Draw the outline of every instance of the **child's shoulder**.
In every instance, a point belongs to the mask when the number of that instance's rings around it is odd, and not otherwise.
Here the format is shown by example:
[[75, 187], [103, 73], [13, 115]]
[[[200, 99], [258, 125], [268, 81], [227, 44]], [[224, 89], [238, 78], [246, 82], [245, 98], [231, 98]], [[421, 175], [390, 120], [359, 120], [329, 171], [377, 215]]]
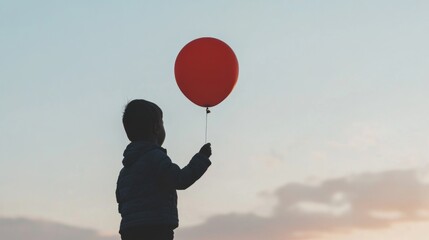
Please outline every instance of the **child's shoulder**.
[[151, 149], [146, 152], [142, 153], [142, 156], [146, 156], [148, 158], [152, 158], [156, 159], [159, 158], [163, 158], [168, 157], [166, 149], [165, 149], [161, 147], [156, 147], [152, 149]]

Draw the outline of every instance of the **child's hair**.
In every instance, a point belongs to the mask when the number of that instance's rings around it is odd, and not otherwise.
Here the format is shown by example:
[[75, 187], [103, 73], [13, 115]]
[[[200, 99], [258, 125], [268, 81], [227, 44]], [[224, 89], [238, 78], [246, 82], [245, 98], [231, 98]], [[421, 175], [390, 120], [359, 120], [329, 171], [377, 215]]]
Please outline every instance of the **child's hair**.
[[151, 136], [153, 128], [162, 118], [162, 110], [155, 104], [151, 102], [141, 99], [136, 99], [129, 102], [125, 108], [122, 120], [125, 131], [129, 140], [132, 141], [144, 140]]

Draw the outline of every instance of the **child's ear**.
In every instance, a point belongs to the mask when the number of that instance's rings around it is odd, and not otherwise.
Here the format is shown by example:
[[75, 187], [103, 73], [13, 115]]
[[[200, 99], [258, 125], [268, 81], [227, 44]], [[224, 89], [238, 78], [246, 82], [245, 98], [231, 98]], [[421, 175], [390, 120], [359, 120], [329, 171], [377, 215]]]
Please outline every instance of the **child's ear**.
[[153, 131], [154, 133], [158, 133], [160, 130], [160, 124], [156, 123], [155, 123], [153, 127]]

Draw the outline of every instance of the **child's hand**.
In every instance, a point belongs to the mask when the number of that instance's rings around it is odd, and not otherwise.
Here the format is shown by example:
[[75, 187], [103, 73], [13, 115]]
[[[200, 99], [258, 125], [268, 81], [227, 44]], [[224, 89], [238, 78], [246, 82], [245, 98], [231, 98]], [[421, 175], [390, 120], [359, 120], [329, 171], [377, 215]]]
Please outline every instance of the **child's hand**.
[[207, 157], [208, 158], [212, 155], [211, 144], [212, 143], [205, 143], [207, 144], [203, 145], [199, 152], [201, 154]]

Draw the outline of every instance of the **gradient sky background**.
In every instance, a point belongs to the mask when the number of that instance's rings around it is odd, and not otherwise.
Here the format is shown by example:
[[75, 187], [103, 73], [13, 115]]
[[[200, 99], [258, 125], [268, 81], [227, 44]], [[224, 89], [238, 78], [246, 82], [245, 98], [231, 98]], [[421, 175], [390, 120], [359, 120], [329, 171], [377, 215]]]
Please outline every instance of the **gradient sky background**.
[[[91, 230], [90, 239], [119, 239], [102, 236], [117, 234], [120, 219], [114, 195], [123, 150], [128, 142], [121, 124], [121, 113], [128, 100], [143, 98], [157, 103], [163, 110], [167, 137], [164, 146], [173, 160], [183, 167], [204, 142], [205, 110], [194, 105], [183, 96], [175, 82], [173, 68], [176, 55], [187, 42], [199, 37], [210, 36], [222, 39], [234, 49], [240, 64], [239, 81], [231, 95], [209, 114], [209, 139], [213, 147], [212, 165], [204, 177], [188, 190], [179, 192], [179, 209], [181, 224], [176, 239], [274, 239], [351, 240], [359, 239], [422, 240], [429, 236], [429, 102], [427, 98], [429, 89], [429, 1], [399, 1], [394, 0], [258, 1], [12, 1], [2, 0], [0, 5], [0, 227], [1, 235], [11, 237], [21, 224], [58, 230], [58, 223], [72, 226], [76, 234]], [[46, 240], [60, 239], [56, 234], [43, 236]]]

